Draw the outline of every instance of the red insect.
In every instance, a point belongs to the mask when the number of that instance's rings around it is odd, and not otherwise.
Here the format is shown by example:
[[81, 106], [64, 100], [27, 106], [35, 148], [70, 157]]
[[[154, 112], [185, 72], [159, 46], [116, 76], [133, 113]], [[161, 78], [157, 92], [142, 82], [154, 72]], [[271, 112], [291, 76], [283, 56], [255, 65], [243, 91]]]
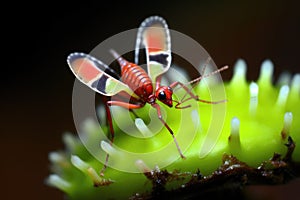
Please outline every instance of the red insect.
[[[164, 19], [157, 16], [153, 16], [144, 20], [138, 31], [135, 53], [135, 63], [138, 63], [140, 49], [144, 48], [146, 52], [147, 66], [147, 72], [142, 68], [136, 64], [127, 61], [111, 49], [112, 54], [118, 62], [121, 67], [121, 77], [113, 70], [99, 60], [87, 54], [81, 53], [73, 53], [69, 55], [67, 61], [72, 71], [79, 80], [95, 91], [106, 96], [119, 96], [128, 100], [127, 102], [119, 100], [110, 100], [106, 102], [106, 109], [111, 135], [111, 143], [113, 143], [114, 137], [114, 131], [109, 106], [120, 106], [127, 109], [137, 109], [142, 107], [147, 103], [157, 110], [158, 117], [162, 123], [168, 130], [172, 137], [177, 148], [181, 158], [185, 158], [180, 148], [172, 130], [162, 117], [160, 107], [157, 100], [172, 108], [173, 102], [177, 103], [174, 108], [185, 108], [190, 106], [180, 107], [182, 103], [192, 99], [202, 102], [214, 104], [225, 101], [213, 102], [202, 100], [196, 95], [192, 93], [190, 89], [185, 85], [190, 84], [196, 84], [205, 76], [202, 76], [186, 84], [179, 82], [175, 82], [167, 86], [161, 86], [161, 75], [169, 69], [171, 62], [171, 46], [169, 29]], [[177, 85], [181, 87], [187, 92], [181, 101], [172, 100], [173, 90]], [[227, 66], [206, 75], [206, 77], [219, 72], [227, 68]], [[107, 153], [106, 162], [102, 171], [105, 169], [108, 159]], [[188, 94], [189, 98], [184, 99]]]

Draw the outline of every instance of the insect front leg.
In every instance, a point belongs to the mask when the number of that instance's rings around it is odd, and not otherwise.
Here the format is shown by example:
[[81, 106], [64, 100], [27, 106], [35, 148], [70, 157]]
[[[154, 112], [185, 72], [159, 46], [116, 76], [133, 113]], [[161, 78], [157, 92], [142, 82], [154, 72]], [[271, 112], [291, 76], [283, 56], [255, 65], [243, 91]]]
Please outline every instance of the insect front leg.
[[168, 130], [172, 137], [176, 146], [181, 157], [181, 158], [185, 159], [186, 157], [183, 155], [181, 150], [176, 139], [172, 130], [164, 120], [162, 117], [160, 107], [158, 104], [154, 103], [155, 104], [151, 104], [153, 108], [154, 107], [157, 111], [158, 117], [163, 124]]
[[[193, 99], [197, 101], [209, 104], [217, 104], [222, 103], [227, 101], [228, 100], [214, 101], [210, 101], [199, 99], [198, 95], [193, 94], [191, 91], [191, 90], [193, 87], [190, 89], [184, 84], [180, 82], [175, 82], [170, 85], [171, 88], [174, 88], [179, 85], [180, 86], [187, 92], [184, 96], [182, 101], [176, 103], [175, 108], [185, 108], [190, 106], [179, 107], [181, 104], [190, 100]], [[184, 99], [186, 95], [187, 93], [190, 97], [186, 99]]]

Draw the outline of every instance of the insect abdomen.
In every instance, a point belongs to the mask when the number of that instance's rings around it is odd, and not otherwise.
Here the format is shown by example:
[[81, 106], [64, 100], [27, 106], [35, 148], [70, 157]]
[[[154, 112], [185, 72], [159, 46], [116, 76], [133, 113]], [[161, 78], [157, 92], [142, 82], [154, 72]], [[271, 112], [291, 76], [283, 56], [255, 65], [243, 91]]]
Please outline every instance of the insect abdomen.
[[121, 74], [122, 76], [121, 78], [123, 82], [129, 86], [138, 96], [145, 100], [153, 93], [153, 89], [152, 82], [150, 78], [146, 72], [139, 66], [135, 64], [131, 63], [127, 63], [127, 64], [122, 66]]

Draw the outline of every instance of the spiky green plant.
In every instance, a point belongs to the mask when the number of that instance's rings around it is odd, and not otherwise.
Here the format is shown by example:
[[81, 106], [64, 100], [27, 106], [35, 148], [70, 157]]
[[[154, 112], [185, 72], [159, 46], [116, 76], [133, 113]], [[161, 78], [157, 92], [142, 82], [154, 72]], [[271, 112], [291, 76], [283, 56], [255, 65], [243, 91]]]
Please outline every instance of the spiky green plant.
[[[108, 141], [99, 141], [99, 132], [108, 130], [107, 126], [100, 128], [96, 122], [87, 119], [82, 130], [87, 138], [84, 146], [79, 138], [69, 133], [63, 135], [63, 139], [67, 150], [49, 153], [49, 157], [53, 174], [48, 177], [47, 183], [65, 192], [70, 199], [127, 199], [131, 197], [138, 198], [147, 197], [147, 194], [157, 195], [162, 191], [172, 191], [176, 189], [189, 186], [195, 175], [201, 180], [214, 177], [220, 170], [219, 166], [227, 166], [229, 171], [238, 166], [245, 170], [274, 170], [286, 166], [287, 162], [284, 158], [288, 150], [284, 144], [289, 143], [288, 138], [292, 138], [296, 147], [291, 157], [292, 162], [300, 162], [300, 149], [297, 145], [300, 141], [300, 74], [295, 74], [292, 79], [288, 74], [282, 74], [275, 86], [272, 82], [273, 64], [268, 60], [263, 62], [258, 81], [249, 83], [246, 79], [246, 63], [242, 60], [238, 60], [234, 68], [234, 74], [232, 80], [224, 84], [227, 98], [225, 115], [218, 114], [218, 108], [224, 106], [219, 104], [213, 105], [191, 102], [192, 107], [184, 110], [169, 109], [164, 107], [164, 116], [167, 117], [167, 122], [176, 134], [179, 145], [183, 147], [183, 152], [187, 159], [181, 159], [167, 130], [163, 128], [159, 130], [159, 134], [153, 135], [151, 128], [146, 125], [149, 121], [149, 116], [155, 116], [155, 112], [146, 107], [137, 111], [138, 118], [132, 126], [136, 127], [143, 137], [134, 137], [124, 134], [121, 129], [116, 128], [116, 136], [115, 143], [112, 147]], [[90, 153], [85, 145], [90, 145], [88, 149], [101, 148], [110, 155], [109, 166], [103, 178], [99, 173], [104, 165]], [[214, 138], [215, 143], [207, 152], [203, 146], [210, 138], [209, 132], [214, 132], [214, 126], [212, 122], [222, 121], [224, 117], [224, 124], [221, 124], [220, 135]], [[151, 162], [140, 159], [134, 159], [119, 149], [142, 154], [155, 152]], [[199, 94], [202, 99], [210, 99], [210, 92], [203, 81], [194, 89], [194, 93]], [[167, 159], [175, 161], [163, 167], [159, 166], [155, 167], [155, 160], [169, 163]], [[122, 116], [122, 109], [120, 109], [116, 120], [128, 122]], [[278, 161], [278, 163], [268, 162], [272, 157]], [[274, 153], [283, 155], [279, 158], [274, 158]], [[164, 147], [170, 145], [170, 151], [165, 151]], [[223, 155], [234, 155], [234, 159], [229, 158]], [[218, 84], [212, 88], [219, 90]], [[158, 121], [150, 121], [154, 123], [161, 123]], [[159, 185], [163, 188], [157, 190]], [[154, 189], [158, 194], [153, 194]], [[156, 181], [162, 182], [157, 185]]]

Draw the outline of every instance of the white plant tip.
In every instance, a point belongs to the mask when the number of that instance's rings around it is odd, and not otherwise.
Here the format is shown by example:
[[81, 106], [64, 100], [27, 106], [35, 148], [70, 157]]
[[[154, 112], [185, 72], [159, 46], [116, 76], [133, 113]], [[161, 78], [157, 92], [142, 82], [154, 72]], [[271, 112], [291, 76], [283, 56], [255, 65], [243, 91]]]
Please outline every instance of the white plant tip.
[[152, 137], [154, 135], [151, 131], [146, 125], [142, 119], [140, 118], [136, 118], [135, 120], [135, 124], [137, 128], [145, 138], [150, 137]]
[[291, 81], [291, 74], [287, 72], [282, 72], [284, 73], [281, 73], [278, 79], [277, 84], [279, 86], [285, 85], [289, 85]]
[[240, 59], [235, 63], [234, 68], [234, 75], [232, 79], [232, 83], [233, 82], [245, 81], [246, 79], [246, 71], [247, 67], [245, 61], [241, 59]]
[[46, 180], [46, 184], [47, 184], [54, 187], [58, 188], [66, 192], [71, 188], [71, 184], [67, 181], [55, 174], [51, 174]]
[[292, 80], [291, 87], [291, 93], [295, 94], [297, 98], [298, 97], [299, 99], [300, 91], [300, 74], [296, 74], [296, 76], [295, 74]]
[[233, 135], [237, 135], [238, 137], [239, 133], [240, 122], [239, 119], [236, 117], [234, 117], [231, 121], [231, 134]]
[[56, 164], [61, 163], [65, 161], [65, 157], [60, 153], [56, 152], [50, 152], [48, 156], [49, 160], [54, 163]]
[[288, 135], [292, 124], [293, 118], [293, 114], [290, 112], [286, 112], [284, 116], [284, 124], [282, 132], [283, 132], [284, 136], [283, 136], [284, 138]]
[[87, 163], [82, 160], [77, 156], [76, 155], [72, 155], [71, 158], [71, 162], [75, 167], [84, 172], [86, 172], [86, 171], [89, 166]]
[[143, 173], [151, 172], [151, 170], [144, 162], [144, 161], [139, 159], [139, 160], [136, 161], [135, 164], [139, 170]]
[[229, 137], [229, 141], [231, 144], [238, 145], [240, 144], [240, 138], [239, 134], [240, 130], [240, 121], [237, 117], [233, 117], [235, 118], [232, 118], [231, 123], [231, 132]]
[[249, 111], [251, 115], [254, 115], [256, 112], [258, 104], [258, 95], [259, 89], [258, 85], [254, 82], [252, 82], [249, 87], [250, 95]]
[[71, 133], [67, 133], [63, 135], [63, 141], [65, 144], [68, 150], [70, 150], [70, 152], [74, 152], [76, 148], [78, 142], [77, 138], [75, 138]]
[[265, 60], [262, 64], [260, 72], [259, 82], [264, 82], [270, 84], [271, 84], [272, 80], [273, 73], [274, 67], [273, 63], [269, 60]]
[[87, 172], [89, 176], [92, 180], [95, 184], [96, 183], [100, 184], [104, 181], [103, 180], [94, 169], [95, 168], [89, 167], [87, 170]]
[[105, 152], [111, 156], [115, 156], [119, 155], [119, 154], [118, 150], [113, 147], [111, 147], [113, 146], [105, 141], [101, 141], [101, 147]]
[[287, 97], [288, 99], [289, 89], [290, 91], [289, 86], [285, 85], [281, 87], [279, 92], [276, 104], [278, 107], [282, 107], [286, 105]]

